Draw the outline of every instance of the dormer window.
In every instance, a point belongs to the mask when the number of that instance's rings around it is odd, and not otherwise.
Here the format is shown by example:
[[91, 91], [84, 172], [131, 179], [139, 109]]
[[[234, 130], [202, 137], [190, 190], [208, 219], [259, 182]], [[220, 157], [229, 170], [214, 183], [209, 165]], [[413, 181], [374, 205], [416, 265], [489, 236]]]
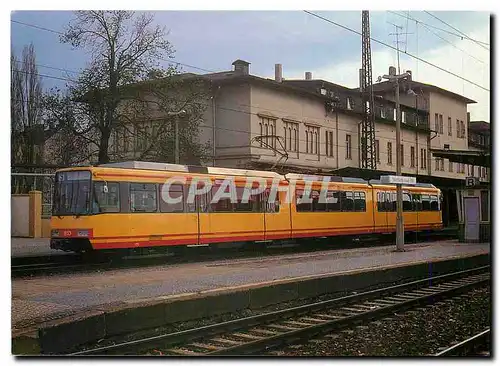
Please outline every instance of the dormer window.
[[327, 93], [326, 89], [325, 88], [321, 88], [320, 91], [321, 95], [326, 95]]
[[347, 97], [347, 108], [348, 110], [352, 110], [352, 99], [351, 97]]

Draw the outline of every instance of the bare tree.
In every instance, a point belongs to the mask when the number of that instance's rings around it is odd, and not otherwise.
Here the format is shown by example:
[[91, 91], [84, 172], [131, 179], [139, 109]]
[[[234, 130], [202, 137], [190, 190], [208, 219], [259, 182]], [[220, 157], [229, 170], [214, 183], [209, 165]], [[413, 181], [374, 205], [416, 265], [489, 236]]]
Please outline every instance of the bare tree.
[[44, 94], [43, 103], [43, 117], [44, 123], [49, 129], [55, 132], [50, 134], [45, 143], [45, 162], [57, 166], [68, 166], [88, 163], [93, 155], [97, 152], [96, 147], [92, 142], [88, 135], [80, 133], [79, 128], [83, 123], [78, 119], [87, 118], [79, 109], [80, 104], [75, 101], [73, 97], [68, 91], [64, 92], [55, 88]]
[[43, 145], [44, 137], [44, 130], [42, 118], [42, 85], [36, 64], [36, 57], [33, 43], [28, 46], [25, 46], [20, 60], [13, 54], [11, 54], [11, 164], [33, 164], [40, 163], [42, 159], [39, 147]]
[[[136, 104], [130, 101], [145, 97], [142, 93], [132, 97], [125, 86], [138, 83], [152, 78], [165, 80], [176, 74], [176, 68], [171, 68], [161, 71], [159, 60], [171, 58], [173, 54], [172, 46], [166, 39], [166, 29], [153, 25], [153, 16], [149, 14], [138, 14], [127, 11], [78, 11], [62, 37], [62, 41], [87, 50], [91, 56], [91, 61], [78, 80], [77, 84], [72, 87], [72, 92], [82, 103], [81, 110], [87, 117], [79, 127], [78, 133], [83, 136], [91, 134], [98, 149], [98, 163], [107, 163], [110, 159], [110, 140], [114, 132], [129, 131], [128, 135], [146, 135], [147, 126], [139, 126], [138, 119], [148, 119], [147, 101], [143, 100]], [[130, 126], [135, 126], [132, 134]]]

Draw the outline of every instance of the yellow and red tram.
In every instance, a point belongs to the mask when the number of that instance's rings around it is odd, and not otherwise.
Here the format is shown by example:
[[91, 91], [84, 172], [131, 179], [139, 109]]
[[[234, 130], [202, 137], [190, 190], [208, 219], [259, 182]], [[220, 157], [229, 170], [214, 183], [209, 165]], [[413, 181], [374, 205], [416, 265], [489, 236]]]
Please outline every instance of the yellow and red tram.
[[[113, 250], [194, 245], [290, 240], [304, 238], [365, 235], [395, 232], [396, 222], [395, 186], [353, 178], [329, 177], [331, 181], [324, 183], [324, 177], [292, 174], [282, 175], [272, 172], [140, 162], [126, 162], [92, 167], [77, 167], [57, 171], [51, 222], [51, 248], [78, 252], [94, 250]], [[442, 227], [440, 192], [435, 186], [419, 184], [411, 187], [404, 187], [403, 203], [405, 231], [437, 230]], [[226, 178], [231, 178], [235, 185], [236, 199], [223, 198], [214, 203], [212, 199]], [[265, 184], [261, 192], [250, 195], [248, 201], [242, 199], [246, 185], [254, 179]], [[208, 181], [213, 187], [190, 201], [189, 192], [195, 181], [197, 186]], [[167, 203], [163, 198], [166, 190], [176, 203]], [[167, 179], [178, 179], [175, 183], [164, 186]], [[307, 192], [310, 199], [300, 201]], [[327, 201], [319, 199], [322, 194], [327, 197]], [[273, 188], [278, 190], [274, 198]]]

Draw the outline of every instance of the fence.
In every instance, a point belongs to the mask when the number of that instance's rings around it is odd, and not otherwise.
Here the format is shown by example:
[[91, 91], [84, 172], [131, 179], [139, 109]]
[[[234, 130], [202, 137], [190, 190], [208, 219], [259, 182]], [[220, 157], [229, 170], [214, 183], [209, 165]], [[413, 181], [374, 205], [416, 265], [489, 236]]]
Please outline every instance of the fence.
[[54, 184], [55, 174], [53, 173], [17, 173], [13, 172], [11, 175], [11, 194], [27, 194], [28, 192], [37, 190], [42, 192], [42, 218], [50, 218], [52, 210], [52, 204]]

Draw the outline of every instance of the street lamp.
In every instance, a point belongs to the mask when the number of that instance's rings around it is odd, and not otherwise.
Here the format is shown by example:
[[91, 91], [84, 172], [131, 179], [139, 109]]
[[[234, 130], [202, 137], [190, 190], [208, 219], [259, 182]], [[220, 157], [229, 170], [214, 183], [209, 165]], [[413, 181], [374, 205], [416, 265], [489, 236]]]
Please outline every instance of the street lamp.
[[[175, 118], [175, 164], [179, 164], [179, 133], [178, 118]], [[183, 108], [182, 110], [175, 112], [167, 112], [168, 117], [169, 116], [177, 116], [186, 114], [186, 112]]]
[[[396, 172], [397, 176], [401, 176], [401, 135], [400, 137], [401, 129], [401, 124], [399, 92], [399, 81], [409, 78], [411, 74], [407, 72], [396, 76], [396, 68], [391, 66], [389, 69], [389, 75], [383, 75], [382, 78], [395, 83], [396, 120]], [[397, 194], [397, 206], [396, 229], [396, 251], [404, 251], [404, 229], [402, 203], [402, 184], [396, 184]]]

